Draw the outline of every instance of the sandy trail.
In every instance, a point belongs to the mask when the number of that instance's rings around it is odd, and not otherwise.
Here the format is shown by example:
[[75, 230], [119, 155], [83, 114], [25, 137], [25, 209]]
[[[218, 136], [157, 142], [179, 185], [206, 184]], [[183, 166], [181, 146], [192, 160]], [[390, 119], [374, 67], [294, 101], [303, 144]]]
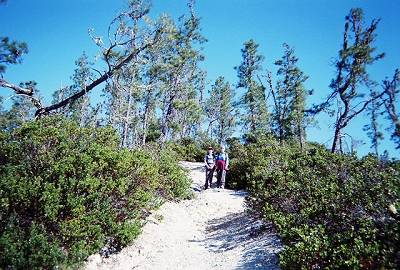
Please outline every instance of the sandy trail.
[[207, 269], [278, 269], [277, 253], [281, 248], [279, 238], [273, 233], [261, 222], [247, 215], [244, 210], [244, 198], [246, 193], [242, 191], [223, 190], [214, 188], [202, 191], [205, 175], [202, 163], [182, 162], [183, 166], [190, 170], [190, 175], [193, 180], [192, 188], [195, 192], [195, 198], [177, 203], [171, 202], [166, 203], [148, 218], [141, 235], [135, 240], [133, 244], [125, 248], [120, 252], [107, 258], [101, 258], [99, 254], [90, 256], [85, 266], [86, 269], [152, 269], [194, 269], [198, 270]]

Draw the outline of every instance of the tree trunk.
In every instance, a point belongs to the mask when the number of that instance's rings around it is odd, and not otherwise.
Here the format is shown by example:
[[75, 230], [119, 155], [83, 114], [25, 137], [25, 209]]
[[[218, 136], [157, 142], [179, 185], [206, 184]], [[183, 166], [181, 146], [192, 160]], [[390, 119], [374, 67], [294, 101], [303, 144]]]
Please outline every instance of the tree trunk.
[[340, 138], [341, 138], [341, 134], [340, 131], [342, 131], [338, 128], [335, 128], [335, 133], [333, 141], [333, 146], [332, 144], [331, 152], [334, 153], [336, 152], [336, 149], [338, 145], [341, 145]]
[[80, 126], [83, 127], [85, 126], [86, 118], [87, 120], [88, 108], [88, 103], [89, 99], [88, 95], [86, 95], [83, 97], [83, 101], [81, 111], [80, 122]]
[[128, 105], [126, 113], [124, 119], [124, 124], [123, 128], [122, 141], [121, 143], [122, 147], [126, 147], [127, 145], [129, 130], [129, 123], [131, 110], [132, 98], [132, 88], [133, 87], [129, 86]]
[[168, 138], [169, 132], [169, 125], [171, 121], [171, 118], [174, 113], [174, 110], [173, 103], [175, 100], [176, 95], [178, 91], [178, 86], [180, 82], [178, 76], [179, 75], [176, 75], [173, 86], [171, 90], [175, 92], [170, 92], [168, 100], [166, 106], [167, 106], [167, 110], [166, 110], [162, 125], [162, 135], [163, 133], [161, 140], [162, 142], [166, 142]]
[[298, 134], [299, 144], [302, 151], [304, 147], [304, 139], [303, 128], [301, 124], [302, 123], [298, 123]]
[[146, 103], [144, 112], [143, 121], [143, 132], [141, 145], [145, 145], [146, 141], [148, 125], [149, 116], [150, 112], [150, 108], [151, 104], [150, 103], [151, 97], [151, 92], [148, 92], [146, 99]]

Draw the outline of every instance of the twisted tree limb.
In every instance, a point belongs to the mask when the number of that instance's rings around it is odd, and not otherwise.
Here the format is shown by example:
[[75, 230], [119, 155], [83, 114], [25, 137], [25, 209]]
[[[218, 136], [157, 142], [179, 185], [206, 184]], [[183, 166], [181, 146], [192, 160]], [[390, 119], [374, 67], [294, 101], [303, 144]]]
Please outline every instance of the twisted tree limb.
[[0, 78], [0, 87], [9, 88], [13, 90], [14, 90], [15, 93], [19, 95], [33, 96], [34, 92], [32, 88], [24, 88], [19, 86], [12, 83], [10, 83], [2, 78]]
[[[153, 40], [136, 49], [132, 50], [128, 55], [115, 65], [109, 65], [109, 70], [89, 84], [84, 87], [78, 92], [69, 97], [68, 97], [57, 103], [47, 106], [42, 106], [40, 100], [35, 95], [33, 89], [29, 88], [24, 88], [9, 82], [4, 79], [0, 78], [0, 87], [8, 88], [13, 90], [17, 95], [21, 95], [29, 97], [33, 102], [37, 110], [34, 117], [38, 118], [49, 113], [65, 106], [75, 101], [85, 95], [90, 91], [107, 80], [114, 75], [117, 71], [121, 69], [133, 60], [140, 53], [153, 45], [158, 42], [163, 32], [162, 29], [157, 29], [154, 34]], [[113, 44], [112, 47], [116, 47]]]

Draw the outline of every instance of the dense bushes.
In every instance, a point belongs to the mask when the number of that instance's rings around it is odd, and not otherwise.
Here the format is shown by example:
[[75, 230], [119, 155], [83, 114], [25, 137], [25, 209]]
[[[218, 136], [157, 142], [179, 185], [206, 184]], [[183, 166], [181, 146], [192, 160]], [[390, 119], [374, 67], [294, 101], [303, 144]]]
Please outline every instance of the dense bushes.
[[172, 152], [167, 150], [158, 151], [157, 155], [152, 155], [151, 151], [118, 149], [119, 144], [116, 133], [111, 128], [80, 128], [72, 122], [56, 117], [49, 117], [42, 120], [28, 123], [10, 133], [0, 132], [0, 268], [30, 269], [37, 268], [51, 268], [57, 265], [64, 267], [83, 260], [106, 245], [113, 248], [118, 248], [128, 243], [139, 234], [142, 219], [147, 215], [150, 209], [158, 206], [163, 198], [183, 198], [189, 196], [189, 179], [177, 164]]
[[175, 142], [170, 142], [169, 145], [172, 150], [177, 153], [178, 156], [181, 160], [202, 162], [204, 161], [204, 157], [207, 151], [207, 148], [211, 146], [218, 150], [218, 144], [214, 141], [204, 138], [199, 138], [195, 140], [191, 138], [185, 138]]
[[238, 187], [247, 187], [250, 195], [247, 199], [248, 208], [274, 223], [286, 246], [280, 254], [280, 264], [283, 269], [376, 269], [380, 268], [393, 269], [399, 266], [400, 228], [399, 215], [394, 213], [400, 206], [400, 169], [399, 162], [382, 162], [372, 156], [367, 156], [361, 159], [351, 156], [333, 154], [319, 146], [310, 146], [305, 152], [293, 146], [282, 147], [272, 140], [246, 146], [240, 157], [232, 162], [231, 173], [231, 185]]

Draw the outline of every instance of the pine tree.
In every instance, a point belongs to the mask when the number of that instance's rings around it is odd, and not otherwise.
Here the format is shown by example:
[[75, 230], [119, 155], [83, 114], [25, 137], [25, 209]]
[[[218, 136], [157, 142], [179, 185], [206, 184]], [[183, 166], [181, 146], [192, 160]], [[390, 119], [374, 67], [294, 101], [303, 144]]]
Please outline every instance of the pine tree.
[[[355, 103], [358, 98], [362, 96], [358, 89], [361, 84], [371, 85], [366, 68], [367, 66], [382, 58], [384, 54], [371, 55], [375, 50], [373, 44], [376, 38], [375, 33], [379, 20], [373, 20], [368, 28], [363, 30], [363, 13], [361, 9], [352, 9], [346, 19], [343, 46], [339, 54], [339, 59], [336, 64], [337, 68], [337, 76], [330, 85], [334, 92], [338, 94], [341, 103], [337, 111], [337, 119], [335, 125], [335, 131], [333, 143], [331, 151], [335, 152], [340, 143], [342, 131], [349, 123], [352, 119], [363, 111], [373, 99], [368, 100], [363, 102], [359, 109]], [[352, 39], [348, 38], [352, 34]]]
[[17, 64], [22, 62], [22, 57], [23, 55], [28, 53], [28, 48], [26, 43], [24, 42], [12, 41], [7, 37], [0, 37], [0, 75], [5, 72], [7, 64], [8, 65], [13, 64]]
[[235, 124], [234, 110], [234, 106], [233, 101], [234, 95], [233, 90], [228, 82], [226, 82], [224, 77], [219, 76], [212, 87], [209, 97], [205, 104], [205, 111], [208, 117], [209, 123], [208, 131], [207, 133], [211, 135], [211, 138], [216, 138], [220, 144], [225, 142], [227, 138], [228, 138], [232, 135]]
[[334, 104], [338, 104], [336, 111], [335, 131], [331, 151], [334, 152], [341, 149], [341, 144], [344, 128], [346, 128], [352, 119], [364, 111], [373, 100], [379, 98], [379, 95], [366, 98], [367, 95], [361, 91], [361, 86], [365, 86], [370, 89], [374, 82], [369, 79], [369, 75], [367, 71], [367, 67], [384, 57], [384, 53], [374, 54], [375, 50], [374, 44], [376, 40], [376, 31], [379, 21], [374, 19], [365, 29], [364, 23], [363, 12], [360, 8], [351, 9], [345, 20], [342, 49], [339, 52], [339, 57], [335, 63], [336, 69], [336, 76], [332, 81], [330, 85], [332, 91], [325, 102], [315, 107], [311, 112], [316, 113], [329, 108]]
[[387, 117], [390, 121], [392, 125], [392, 139], [397, 145], [397, 149], [400, 149], [400, 113], [398, 110], [400, 90], [399, 83], [400, 85], [400, 70], [396, 69], [394, 74], [392, 80], [386, 79], [383, 82], [383, 86], [384, 90], [381, 97]]
[[[109, 83], [104, 90], [107, 97], [106, 106], [106, 113], [109, 117], [107, 122], [119, 131], [121, 138], [121, 146], [131, 148], [141, 144], [141, 108], [145, 90], [147, 87], [144, 77], [148, 67], [149, 48], [147, 48], [140, 54], [135, 54], [125, 68], [118, 71]], [[124, 55], [130, 52], [139, 50], [138, 40], [140, 35], [145, 35], [149, 28], [152, 27], [152, 22], [148, 19], [144, 23], [140, 22], [149, 11], [149, 6], [146, 2], [139, 0], [134, 0], [128, 2], [128, 12], [121, 14], [115, 22], [119, 23], [116, 25], [119, 39], [127, 40], [126, 44], [122, 47], [120, 52], [115, 52], [109, 55], [109, 62], [118, 61], [122, 53]]]
[[[53, 97], [53, 103], [57, 103], [65, 97], [67, 96], [71, 96], [77, 93], [82, 89], [84, 89], [89, 82], [93, 80], [93, 74], [91, 68], [92, 63], [90, 63], [88, 57], [84, 51], [83, 53], [75, 62], [76, 68], [75, 68], [73, 76], [71, 77], [73, 84], [70, 86], [62, 88], [54, 92]], [[63, 113], [66, 116], [72, 119], [82, 126], [89, 126], [89, 116], [91, 112], [89, 95], [85, 94], [85, 95], [75, 100], [66, 107], [59, 111]]]
[[275, 65], [278, 66], [277, 74], [278, 78], [276, 90], [272, 87], [272, 81], [270, 73], [268, 75], [268, 79], [275, 107], [273, 114], [273, 127], [281, 143], [286, 140], [291, 139], [297, 139], [301, 147], [303, 147], [306, 135], [305, 130], [306, 124], [305, 109], [307, 92], [303, 84], [308, 78], [299, 68], [297, 65], [298, 59], [294, 53], [294, 49], [287, 44], [283, 44], [285, 52], [283, 57], [275, 62]]
[[[158, 42], [148, 47], [140, 54], [135, 56], [125, 69], [118, 72], [106, 87], [108, 122], [121, 133], [121, 144], [126, 147], [133, 147], [144, 144], [148, 139], [153, 140], [156, 134], [153, 130], [155, 126], [160, 126], [161, 132], [160, 140], [177, 139], [192, 135], [198, 127], [202, 112], [200, 107], [198, 95], [204, 87], [204, 73], [200, 68], [198, 63], [204, 59], [197, 45], [202, 43], [204, 39], [199, 32], [199, 22], [193, 12], [189, 18], [182, 17], [178, 24], [167, 15], [163, 15], [156, 21], [146, 20], [149, 29], [154, 28], [159, 29], [162, 33], [159, 37]], [[136, 36], [143, 35], [143, 29], [147, 28], [142, 24], [138, 25], [138, 13], [142, 14], [148, 12], [148, 8], [139, 1], [132, 1], [132, 12], [127, 15], [126, 22], [119, 32], [130, 36], [130, 40], [136, 40]], [[133, 50], [138, 49], [133, 41], [127, 46], [126, 50]], [[114, 61], [111, 57], [109, 61]]]
[[[12, 103], [11, 106], [8, 110], [0, 109], [1, 113], [0, 120], [0, 128], [4, 130], [11, 130], [18, 127], [25, 122], [32, 120], [34, 117], [36, 107], [34, 103], [37, 100], [27, 98], [23, 96], [17, 95], [11, 98]], [[35, 81], [27, 81], [29, 82], [20, 83], [20, 87], [31, 89], [37, 93], [40, 93], [36, 88], [37, 84]]]
[[267, 107], [267, 103], [264, 86], [257, 81], [257, 76], [262, 70], [262, 63], [265, 57], [258, 53], [258, 49], [259, 45], [252, 39], [244, 43], [244, 47], [241, 51], [242, 55], [242, 62], [239, 66], [235, 67], [239, 81], [237, 85], [238, 88], [244, 88], [246, 91], [239, 104], [244, 110], [241, 120], [245, 130], [249, 133], [254, 135], [261, 134], [265, 134], [269, 129], [269, 117]]
[[[380, 105], [379, 101], [374, 98], [373, 99], [372, 101], [369, 105], [367, 109], [368, 114], [370, 117], [370, 123], [364, 126], [364, 131], [366, 131], [368, 136], [371, 140], [371, 147], [374, 151], [374, 153], [378, 158], [379, 156], [379, 143], [383, 138], [383, 134], [380, 130], [379, 118], [380, 112]], [[376, 93], [371, 93], [371, 95], [376, 95]]]
[[198, 94], [202, 92], [204, 87], [204, 78], [205, 74], [200, 67], [199, 63], [205, 59], [197, 45], [204, 43], [206, 41], [200, 32], [200, 22], [191, 9], [191, 16], [188, 18], [182, 17], [180, 20], [180, 25], [176, 25], [171, 19], [166, 18], [170, 34], [166, 36], [164, 41], [166, 45], [162, 50], [162, 61], [160, 67], [160, 75], [159, 79], [161, 83], [160, 91], [162, 116], [161, 119], [161, 129], [162, 133], [161, 140], [164, 142], [169, 139], [179, 139], [193, 134], [198, 127], [201, 115], [201, 108], [199, 101]]

